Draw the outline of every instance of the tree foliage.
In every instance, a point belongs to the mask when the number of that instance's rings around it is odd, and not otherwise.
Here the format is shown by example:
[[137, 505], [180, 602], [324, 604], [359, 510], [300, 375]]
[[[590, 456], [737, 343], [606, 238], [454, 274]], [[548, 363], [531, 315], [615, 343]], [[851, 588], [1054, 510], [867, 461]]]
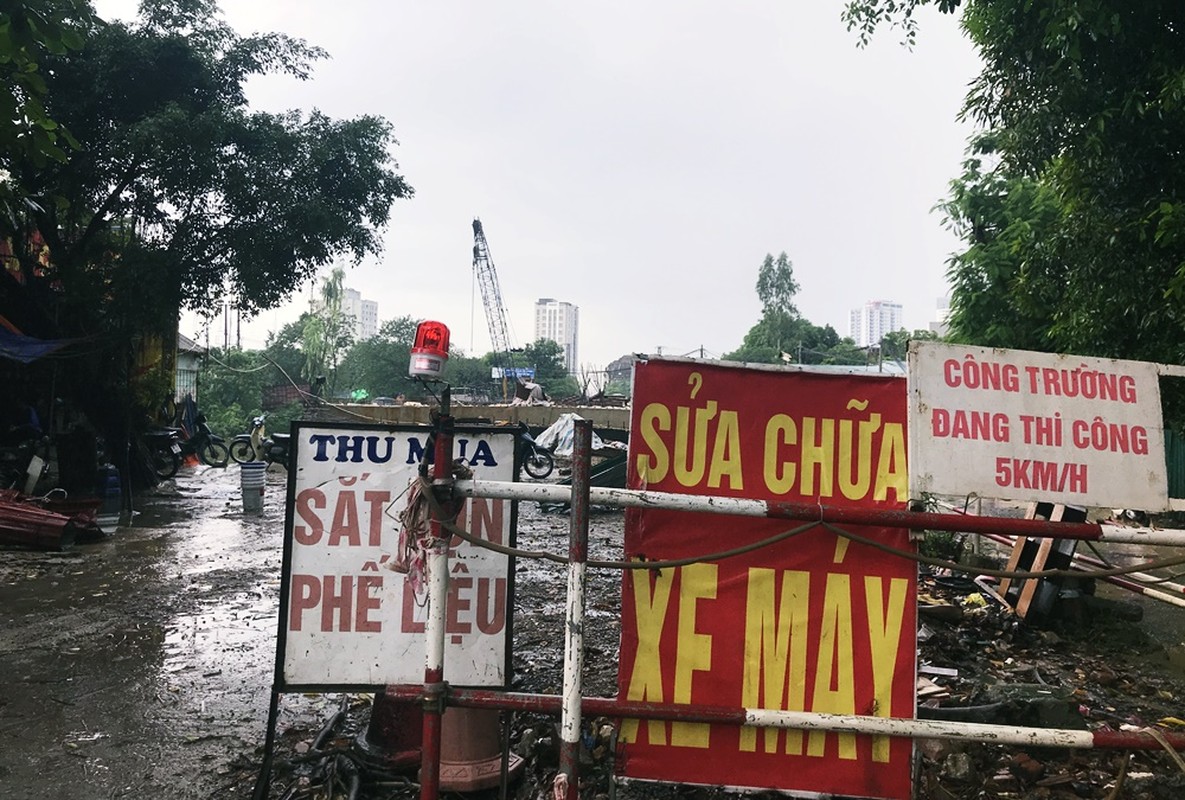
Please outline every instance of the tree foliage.
[[273, 366], [259, 357], [258, 353], [236, 350], [215, 350], [210, 352], [204, 360], [202, 379], [199, 393], [201, 410], [207, 417], [208, 423], [214, 432], [229, 437], [249, 430], [249, 421], [261, 412], [263, 388], [276, 382], [277, 372]]
[[354, 344], [345, 355], [338, 371], [338, 386], [347, 391], [365, 391], [370, 398], [385, 396], [396, 397], [401, 394], [409, 398], [418, 398], [423, 390], [408, 374], [410, 352], [419, 320], [406, 316], [384, 322], [377, 335]]
[[786, 253], [782, 251], [777, 258], [768, 253], [758, 270], [756, 290], [762, 305], [762, 317], [746, 334], [740, 348], [722, 357], [726, 360], [754, 363], [861, 364], [866, 362], [866, 354], [849, 339], [842, 339], [830, 325], [820, 327], [801, 317], [794, 302], [799, 286], [793, 275], [793, 267]]
[[1131, 3], [1120, 0], [970, 0], [951, 2], [861, 0], [848, 5], [848, 20], [866, 36], [879, 24], [912, 25], [912, 11], [929, 3], [949, 12], [961, 7], [961, 23], [983, 59], [983, 67], [966, 100], [964, 114], [981, 127], [944, 209], [965, 246], [952, 260], [952, 336], [964, 342], [1179, 363], [1185, 353], [1185, 161], [1180, 157], [1185, 134], [1185, 5], [1167, 0]]
[[[23, 243], [34, 229], [44, 238], [52, 257], [48, 277], [59, 280], [79, 326], [110, 328], [112, 319], [149, 326], [182, 307], [208, 312], [228, 288], [245, 314], [276, 306], [338, 255], [358, 258], [381, 249], [378, 234], [395, 199], [412, 194], [389, 155], [394, 142], [389, 122], [373, 116], [335, 122], [319, 112], [270, 114], [248, 110], [243, 85], [254, 75], [280, 71], [304, 79], [323, 51], [278, 33], [241, 37], [215, 17], [216, 6], [206, 0], [146, 0], [137, 24], [100, 24], [81, 50], [48, 56], [43, 66], [49, 114], [71, 130], [82, 146], [67, 163], [44, 165], [28, 158], [14, 159], [10, 170], [39, 207], [4, 233]], [[36, 271], [35, 253], [21, 259], [30, 280]], [[84, 312], [98, 307], [102, 298], [107, 316]]]
[[562, 346], [550, 339], [539, 339], [531, 344], [525, 346], [521, 355], [516, 353], [516, 361], [535, 369], [535, 381], [543, 387], [548, 396], [555, 398], [573, 397], [580, 394], [579, 384], [568, 372], [564, 362], [564, 352]]
[[917, 34], [917, 22], [913, 15], [918, 7], [934, 3], [943, 13], [950, 13], [957, 9], [962, 0], [854, 0], [847, 4], [843, 13], [843, 18], [847, 23], [850, 30], [857, 30], [861, 44], [867, 44], [876, 29], [884, 24], [903, 31], [903, 43], [911, 46], [915, 43]]
[[306, 312], [295, 321], [282, 326], [278, 331], [269, 334], [263, 354], [268, 362], [275, 366], [284, 380], [297, 381], [307, 373], [303, 339], [305, 325], [310, 314]]
[[915, 330], [911, 333], [904, 329], [888, 333], [882, 338], [879, 349], [879, 359], [902, 363], [907, 359], [909, 343], [915, 340], [934, 341], [940, 338], [937, 334], [932, 331], [919, 329]]
[[771, 254], [767, 254], [759, 270], [756, 290], [761, 303], [763, 316], [774, 314], [783, 314], [791, 318], [798, 318], [798, 311], [794, 303], [794, 298], [800, 288], [793, 276], [793, 266], [784, 250], [775, 260]]
[[[9, 239], [15, 251], [14, 279], [0, 284], [0, 311], [20, 310], [24, 331], [47, 338], [68, 337], [89, 341], [89, 355], [62, 377], [84, 401], [112, 393], [115, 406], [136, 404], [128, 387], [139, 369], [135, 359], [153, 340], [172, 346], [179, 308], [207, 311], [219, 308], [227, 291], [244, 316], [275, 306], [336, 259], [358, 259], [381, 250], [380, 234], [394, 200], [412, 195], [390, 154], [395, 144], [390, 123], [373, 115], [336, 121], [319, 112], [261, 113], [248, 108], [244, 87], [252, 76], [279, 72], [304, 80], [323, 51], [282, 34], [239, 35], [219, 19], [212, 0], [143, 0], [136, 23], [93, 23], [80, 49], [48, 45], [36, 58], [46, 116], [71, 131], [79, 146], [66, 161], [48, 160], [21, 148], [7, 153], [3, 166], [26, 200], [20, 213], [0, 215], [0, 238]], [[85, 7], [74, 0], [62, 4], [26, 2], [22, 7], [60, 8], [62, 20]]]
[[10, 184], [12, 164], [20, 160], [44, 167], [50, 160], [66, 161], [67, 149], [78, 144], [66, 129], [46, 111], [49, 89], [43, 64], [47, 57], [79, 49], [96, 20], [88, 0], [6, 0], [0, 7], [0, 200], [10, 199], [21, 191]]
[[301, 374], [304, 379], [311, 384], [325, 377], [330, 392], [336, 391], [338, 385], [337, 376], [339, 364], [354, 343], [352, 321], [341, 308], [344, 294], [344, 270], [340, 267], [334, 267], [321, 283], [316, 312], [304, 316], [302, 330], [302, 346], [305, 356]]

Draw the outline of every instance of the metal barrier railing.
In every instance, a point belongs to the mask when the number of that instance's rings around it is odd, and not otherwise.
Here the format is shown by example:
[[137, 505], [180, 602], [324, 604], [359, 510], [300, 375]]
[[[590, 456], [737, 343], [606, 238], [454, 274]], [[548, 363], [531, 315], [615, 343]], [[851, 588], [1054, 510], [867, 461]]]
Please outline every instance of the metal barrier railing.
[[[429, 612], [426, 668], [424, 686], [389, 686], [388, 697], [421, 700], [424, 710], [421, 788], [422, 800], [434, 800], [439, 794], [441, 715], [445, 706], [560, 713], [562, 738], [560, 764], [552, 796], [575, 800], [579, 783], [577, 751], [583, 710], [610, 717], [700, 722], [922, 738], [958, 739], [993, 743], [1088, 749], [1093, 748], [1185, 750], [1185, 734], [1156, 731], [1084, 731], [749, 708], [644, 703], [582, 696], [584, 589], [586, 580], [589, 510], [591, 504], [680, 510], [797, 520], [822, 525], [856, 541], [873, 542], [833, 526], [841, 524], [1036, 536], [1099, 541], [1185, 546], [1185, 532], [1129, 528], [1098, 523], [1075, 523], [996, 518], [906, 510], [876, 510], [602, 488], [589, 486], [592, 425], [587, 421], [576, 422], [572, 487], [454, 479], [446, 472], [452, 460], [447, 418], [437, 433], [433, 492], [426, 492], [432, 507], [433, 530], [437, 537], [429, 552]], [[447, 505], [459, 497], [568, 502], [571, 506], [565, 634], [563, 690], [561, 696], [452, 688], [446, 684], [443, 658], [448, 566], [447, 537], [465, 534], [450, 524]], [[1154, 563], [1150, 566], [1185, 563], [1183, 557]], [[654, 562], [616, 566], [652, 569]], [[1013, 573], [1037, 577], [1065, 572]], [[1107, 572], [1120, 575], [1138, 568], [1117, 568]]]

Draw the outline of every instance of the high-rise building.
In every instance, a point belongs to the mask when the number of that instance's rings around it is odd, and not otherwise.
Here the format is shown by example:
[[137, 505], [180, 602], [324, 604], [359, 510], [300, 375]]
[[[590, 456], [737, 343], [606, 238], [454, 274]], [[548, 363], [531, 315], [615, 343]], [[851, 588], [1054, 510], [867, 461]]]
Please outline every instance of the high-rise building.
[[352, 330], [355, 341], [361, 341], [374, 337], [378, 332], [378, 302], [364, 299], [356, 289], [344, 288], [341, 303], [341, 312], [353, 320], [353, 326]]
[[930, 331], [943, 338], [950, 333], [949, 325], [950, 313], [950, 296], [948, 294], [938, 298], [937, 305], [937, 319], [931, 322], [929, 326]]
[[879, 345], [885, 335], [902, 329], [903, 312], [901, 304], [888, 301], [868, 301], [864, 306], [850, 310], [850, 335], [858, 346], [865, 347]]
[[571, 374], [575, 374], [578, 367], [577, 353], [578, 331], [578, 307], [570, 303], [548, 298], [540, 298], [535, 305], [535, 340], [546, 339], [556, 342], [562, 348], [565, 369]]

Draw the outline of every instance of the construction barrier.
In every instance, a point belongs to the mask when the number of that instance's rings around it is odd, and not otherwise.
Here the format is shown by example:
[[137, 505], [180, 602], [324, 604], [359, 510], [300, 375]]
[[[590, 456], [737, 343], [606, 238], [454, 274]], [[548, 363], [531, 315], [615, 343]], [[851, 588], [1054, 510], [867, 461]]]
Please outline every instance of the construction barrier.
[[[897, 646], [913, 638], [915, 598], [906, 596], [909, 583], [896, 575], [915, 574], [913, 561], [926, 562], [926, 558], [846, 528], [854, 525], [894, 530], [890, 542], [904, 541], [902, 535], [917, 530], [938, 530], [994, 535], [1006, 534], [1061, 539], [1185, 546], [1185, 532], [1134, 528], [1096, 523], [1006, 519], [939, 513], [889, 506], [880, 494], [864, 503], [847, 505], [766, 500], [701, 493], [695, 479], [681, 482], [698, 493], [616, 489], [589, 486], [591, 422], [577, 422], [571, 487], [459, 478], [454, 473], [453, 427], [446, 396], [432, 434], [434, 453], [431, 474], [417, 479], [416, 490], [429, 504], [428, 534], [418, 544], [426, 566], [427, 616], [422, 625], [425, 650], [423, 684], [398, 682], [386, 688], [385, 697], [419, 702], [423, 711], [420, 785], [422, 799], [435, 800], [441, 790], [443, 712], [447, 706], [506, 711], [525, 710], [560, 714], [560, 767], [553, 790], [553, 797], [575, 800], [579, 784], [578, 749], [582, 715], [585, 711], [633, 723], [630, 743], [650, 758], [644, 747], [654, 744], [655, 728], [647, 726], [648, 737], [640, 735], [637, 720], [658, 720], [679, 723], [680, 744], [690, 753], [706, 746], [706, 727], [723, 725], [740, 731], [741, 749], [754, 764], [758, 753], [774, 754], [773, 746], [784, 740], [788, 754], [791, 738], [758, 737], [753, 729], [811, 732], [794, 737], [798, 747], [808, 740], [829, 756], [818, 763], [834, 773], [856, 758], [856, 745], [844, 736], [863, 735], [860, 753], [869, 764], [894, 762], [893, 784], [869, 789], [831, 790], [831, 794], [854, 794], [871, 797], [907, 797], [911, 790], [908, 762], [904, 771], [906, 786], [901, 784], [900, 742], [906, 742], [906, 753], [912, 754], [911, 739], [932, 738], [1069, 748], [1185, 749], [1185, 735], [1159, 731], [1082, 731], [964, 723], [914, 719], [914, 674], [906, 675], [907, 681], [882, 681], [885, 659], [874, 656], [891, 650], [890, 665], [913, 664], [913, 649]], [[593, 503], [664, 512], [687, 512], [801, 522], [797, 528], [748, 544], [749, 550], [773, 546], [791, 536], [826, 533], [829, 551], [823, 571], [828, 594], [854, 596], [852, 576], [864, 577], [859, 611], [862, 621], [878, 620], [878, 626], [867, 630], [867, 642], [855, 646], [864, 660], [859, 667], [885, 686], [876, 690], [892, 702], [866, 704], [871, 713], [782, 710], [795, 707], [780, 696], [771, 697], [769, 675], [752, 680], [759, 687], [736, 706], [698, 702], [678, 690], [653, 702], [642, 692], [640, 697], [586, 698], [582, 692], [584, 593], [586, 580], [589, 506]], [[568, 552], [565, 560], [568, 568], [563, 687], [560, 696], [513, 693], [502, 689], [454, 688], [447, 683], [451, 661], [445, 662], [450, 637], [447, 604], [450, 588], [450, 548], [459, 539], [471, 545], [514, 556], [526, 555], [503, 544], [472, 534], [452, 522], [462, 498], [542, 501], [568, 504], [571, 508]], [[634, 607], [660, 608], [655, 619], [661, 636], [668, 600], [676, 612], [693, 614], [697, 600], [716, 596], [714, 580], [679, 587], [683, 593], [678, 601], [670, 600], [672, 575], [686, 567], [703, 567], [737, 553], [691, 552], [673, 560], [596, 564], [630, 571], [651, 580], [651, 587], [638, 589], [632, 579], [633, 591], [651, 593]], [[831, 610], [830, 633], [821, 633], [811, 647], [821, 665], [845, 634], [852, 653], [850, 617], [843, 628], [842, 615], [852, 613], [852, 606], [828, 599], [821, 604]], [[889, 488], [902, 500], [904, 463], [896, 448], [905, 446], [898, 420], [905, 411], [894, 408], [884, 416], [885, 425], [896, 425], [895, 440], [883, 448], [878, 463], [888, 464]], [[864, 545], [868, 553], [878, 549], [893, 557], [877, 556], [877, 569], [842, 573], [829, 567], [843, 563], [851, 544]], [[696, 652], [703, 644], [693, 624], [684, 629], [680, 618], [679, 639], [692, 651], [685, 663], [676, 666], [685, 682], [693, 671], [706, 671]], [[792, 420], [784, 416], [770, 421], [765, 443], [774, 450], [789, 443]], [[341, 462], [362, 452], [364, 436], [341, 436], [336, 439]], [[762, 477], [769, 483], [786, 481], [785, 463], [767, 459]], [[837, 482], [849, 481], [849, 489], [864, 483], [862, 491], [869, 492], [867, 476], [855, 468], [843, 475], [836, 467]], [[782, 608], [791, 608], [789, 599], [800, 575], [781, 575], [780, 593]], [[738, 446], [726, 431], [711, 446], [728, 457]], [[813, 464], [840, 463], [824, 445], [812, 449]], [[840, 421], [820, 415], [810, 418], [819, 431], [840, 430]], [[1025, 579], [1067, 574], [1063, 569], [1012, 573], [1012, 578]], [[331, 436], [318, 434], [311, 438], [323, 441], [317, 456], [323, 460], [331, 458]], [[662, 409], [668, 428], [656, 423], [650, 432], [672, 430], [675, 413]], [[762, 599], [776, 616], [778, 594], [773, 588]], [[752, 618], [757, 620], [757, 641], [766, 646], [760, 626], [765, 607], [758, 607]], [[833, 668], [829, 659], [812, 680], [831, 679]], [[740, 459], [721, 461], [736, 468], [734, 490], [741, 487]], [[293, 596], [286, 586], [282, 599], [281, 615], [287, 614]], [[685, 462], [676, 466], [692, 472], [686, 450], [680, 454], [676, 443], [675, 456]], [[782, 648], [784, 665], [786, 643], [777, 644], [776, 632], [769, 634], [770, 649]], [[901, 685], [908, 694], [909, 707], [901, 712]], [[1118, 568], [1107, 570], [1110, 575], [1122, 575], [1135, 569]], [[766, 569], [770, 576], [757, 575], [772, 586], [775, 569]], [[729, 476], [722, 472], [713, 476], [717, 486]], [[692, 412], [682, 407], [676, 410], [685, 414], [683, 431]], [[689, 570], [685, 575], [707, 575], [707, 570]], [[779, 785], [773, 788], [801, 791], [813, 790]], [[816, 686], [816, 699], [828, 691]], [[869, 412], [881, 426], [881, 414]], [[641, 775], [642, 779], [665, 780], [651, 775]], [[814, 736], [817, 731], [841, 736]], [[325, 591], [334, 588], [326, 576]], [[891, 563], [910, 558], [905, 566]], [[865, 456], [873, 462], [871, 445]], [[751, 622], [748, 611], [742, 629]], [[693, 398], [700, 385], [691, 385]], [[759, 670], [766, 666], [758, 654]], [[657, 638], [647, 643], [657, 649]], [[866, 675], [860, 672], [862, 691]], [[729, 758], [730, 767], [741, 760]], [[304, 536], [314, 537], [306, 527]], [[381, 448], [376, 437], [373, 448]], [[857, 668], [848, 667], [853, 677]]]

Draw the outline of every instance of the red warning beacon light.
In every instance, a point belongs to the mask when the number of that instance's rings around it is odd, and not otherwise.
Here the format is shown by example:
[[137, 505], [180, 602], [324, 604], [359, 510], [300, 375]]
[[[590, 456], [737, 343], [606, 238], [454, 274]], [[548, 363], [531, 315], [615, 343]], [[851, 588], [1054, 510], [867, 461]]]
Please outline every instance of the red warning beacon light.
[[448, 358], [449, 340], [449, 328], [442, 323], [435, 321], [423, 321], [418, 326], [413, 346], [410, 353], [409, 375], [413, 377], [440, 378]]

